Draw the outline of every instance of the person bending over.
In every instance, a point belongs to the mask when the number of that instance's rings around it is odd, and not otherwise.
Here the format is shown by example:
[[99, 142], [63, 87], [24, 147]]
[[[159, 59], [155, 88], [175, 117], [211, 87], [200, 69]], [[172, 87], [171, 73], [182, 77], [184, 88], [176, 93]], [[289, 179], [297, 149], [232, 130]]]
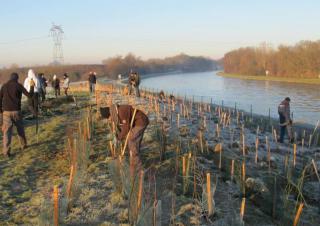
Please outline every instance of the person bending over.
[[[130, 105], [117, 105], [115, 104], [110, 107], [106, 107], [106, 117], [114, 123], [115, 133], [116, 139], [120, 141], [125, 140], [128, 135], [128, 146], [130, 157], [131, 166], [136, 170], [141, 168], [140, 154], [140, 149], [141, 143], [143, 139], [144, 132], [147, 127], [149, 123], [149, 120], [146, 114], [140, 110], [135, 109]], [[132, 121], [132, 129], [130, 127]]]

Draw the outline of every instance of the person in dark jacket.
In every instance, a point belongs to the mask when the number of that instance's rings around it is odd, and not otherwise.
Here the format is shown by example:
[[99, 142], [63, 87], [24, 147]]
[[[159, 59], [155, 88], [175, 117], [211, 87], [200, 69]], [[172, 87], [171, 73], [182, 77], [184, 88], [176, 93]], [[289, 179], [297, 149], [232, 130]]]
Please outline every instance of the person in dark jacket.
[[56, 74], [55, 76], [54, 74], [53, 79], [51, 84], [53, 89], [54, 89], [55, 93], [55, 97], [57, 98], [57, 96], [60, 96], [60, 82], [59, 78], [57, 78]]
[[289, 97], [286, 97], [278, 106], [278, 110], [280, 125], [280, 135], [279, 142], [282, 143], [284, 142], [284, 138], [286, 130], [288, 131], [288, 135], [290, 143], [291, 142], [293, 142], [292, 131], [291, 133], [292, 120], [290, 117], [290, 101], [291, 101]]
[[134, 91], [136, 96], [139, 97], [140, 97], [139, 84], [140, 86], [140, 77], [138, 73], [136, 72], [131, 72], [129, 75], [128, 82], [129, 80], [129, 94], [130, 96], [133, 92]]
[[[149, 120], [146, 114], [139, 110], [137, 110], [134, 119], [133, 117], [135, 109], [130, 105], [112, 105], [111, 107], [106, 109], [106, 118], [109, 118], [114, 123], [116, 130], [116, 138], [121, 141], [126, 139], [129, 132], [128, 143], [128, 147], [130, 155], [132, 162], [136, 169], [140, 169], [141, 163], [139, 155], [141, 143], [143, 138], [144, 132], [149, 123]], [[130, 126], [132, 119], [133, 120], [132, 129]]]
[[27, 147], [27, 140], [25, 134], [21, 110], [21, 99], [23, 94], [29, 98], [31, 98], [33, 94], [34, 90], [34, 83], [30, 85], [30, 94], [18, 81], [19, 77], [17, 73], [12, 73], [8, 82], [4, 84], [1, 88], [0, 93], [0, 111], [2, 120], [1, 121], [2, 125], [3, 137], [3, 152], [4, 156], [9, 157], [11, 156], [10, 150], [10, 146], [12, 137], [12, 133], [13, 125], [15, 125], [17, 129], [17, 132], [23, 146], [23, 149]]
[[132, 73], [131, 71], [128, 77], [129, 94], [130, 95], [132, 95], [134, 91], [134, 87], [135, 79], [133, 71]]
[[40, 75], [40, 78], [39, 78], [41, 85], [42, 90], [41, 93], [41, 98], [42, 102], [45, 101], [46, 95], [47, 80], [44, 75], [43, 73], [38, 74]]
[[94, 72], [90, 72], [89, 75], [88, 79], [90, 91], [90, 93], [93, 93], [95, 91], [96, 77], [96, 73]]

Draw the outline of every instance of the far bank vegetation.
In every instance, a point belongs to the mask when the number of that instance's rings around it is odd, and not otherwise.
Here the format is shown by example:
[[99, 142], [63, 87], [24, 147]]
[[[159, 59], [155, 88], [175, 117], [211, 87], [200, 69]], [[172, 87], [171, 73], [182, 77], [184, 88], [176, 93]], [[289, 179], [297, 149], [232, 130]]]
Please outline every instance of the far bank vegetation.
[[224, 69], [225, 73], [247, 75], [264, 75], [282, 77], [305, 78], [318, 78], [320, 75], [320, 41], [302, 41], [292, 46], [285, 45], [281, 45], [276, 48], [272, 48], [269, 44], [264, 43], [257, 47], [252, 47], [240, 48], [226, 53], [223, 60]]
[[[171, 57], [167, 57], [162, 59], [158, 58], [144, 60], [130, 53], [125, 56], [118, 56], [112, 57], [102, 60], [102, 64], [80, 65], [53, 65], [39, 66], [31, 67], [38, 73], [44, 73], [46, 77], [51, 78], [55, 74], [61, 77], [64, 73], [68, 73], [71, 81], [87, 80], [87, 76], [90, 71], [95, 71], [99, 77], [117, 78], [118, 74], [121, 74], [125, 76], [132, 70], [136, 71], [142, 74], [166, 73], [173, 72], [199, 72], [215, 70], [217, 69], [217, 62], [208, 58], [200, 56], [190, 56], [185, 54], [181, 54]], [[12, 72], [18, 72], [21, 76], [22, 80], [26, 75], [29, 67], [20, 68], [17, 64], [12, 64], [11, 67], [0, 70], [0, 82], [5, 82], [9, 77]]]

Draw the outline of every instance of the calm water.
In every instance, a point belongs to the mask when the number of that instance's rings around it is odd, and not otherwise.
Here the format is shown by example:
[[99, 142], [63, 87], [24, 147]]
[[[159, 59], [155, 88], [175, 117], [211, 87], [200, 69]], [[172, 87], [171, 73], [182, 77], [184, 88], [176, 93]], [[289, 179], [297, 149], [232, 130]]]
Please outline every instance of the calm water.
[[278, 117], [277, 112], [277, 105], [288, 95], [291, 99], [291, 110], [293, 113], [293, 117], [296, 122], [302, 122], [315, 125], [320, 118], [320, 89], [319, 85], [311, 85], [264, 81], [245, 80], [230, 78], [225, 78], [217, 75], [216, 72], [206, 72], [204, 73], [196, 73], [176, 74], [153, 77], [143, 79], [141, 85], [143, 87], [166, 91], [175, 95], [186, 96], [191, 99], [194, 95], [194, 100], [201, 100], [210, 102], [212, 97], [213, 103], [227, 106], [234, 107], [236, 102], [237, 108], [245, 110], [249, 112], [252, 104], [253, 113], [268, 115], [270, 109], [272, 117]]

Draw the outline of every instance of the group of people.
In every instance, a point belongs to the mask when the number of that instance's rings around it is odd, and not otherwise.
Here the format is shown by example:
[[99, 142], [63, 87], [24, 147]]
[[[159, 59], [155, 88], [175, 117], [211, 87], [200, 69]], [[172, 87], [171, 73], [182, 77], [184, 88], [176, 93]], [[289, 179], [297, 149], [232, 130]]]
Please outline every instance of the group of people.
[[[43, 73], [36, 75], [32, 69], [30, 69], [27, 74], [26, 80], [25, 78], [23, 85], [18, 82], [19, 78], [18, 73], [12, 73], [9, 79], [6, 83], [2, 85], [0, 92], [0, 122], [2, 126], [3, 138], [3, 152], [4, 156], [9, 157], [11, 156], [10, 147], [12, 136], [13, 125], [17, 128], [17, 134], [24, 150], [27, 146], [27, 140], [25, 134], [21, 109], [21, 105], [22, 93], [28, 98], [28, 108], [29, 110], [35, 118], [38, 116], [40, 102], [43, 102], [46, 98], [46, 89], [48, 85], [48, 81], [45, 77]], [[56, 96], [60, 94], [60, 81], [54, 74], [52, 82], [52, 87], [54, 88]], [[65, 91], [65, 95], [68, 95], [67, 91], [68, 91], [70, 81], [67, 74], [64, 74], [63, 87]]]
[[[12, 73], [8, 82], [3, 85], [0, 92], [0, 109], [2, 118], [3, 144], [3, 154], [10, 158], [10, 147], [13, 124], [17, 127], [18, 135], [24, 148], [27, 148], [27, 141], [24, 130], [21, 109], [21, 100], [22, 94], [26, 95], [29, 99], [30, 110], [36, 115], [37, 113], [36, 107], [39, 96], [45, 98], [45, 88], [48, 83], [43, 74], [36, 75], [31, 69], [28, 74], [23, 86], [17, 82], [19, 77], [17, 73]], [[135, 169], [140, 168], [141, 164], [139, 152], [144, 133], [149, 123], [148, 115], [130, 105], [119, 105], [115, 104], [104, 109], [104, 117], [111, 121], [115, 128], [113, 140], [119, 140], [117, 141], [127, 140], [128, 144], [129, 154]], [[286, 97], [278, 106], [278, 110], [280, 121], [280, 135], [279, 142], [283, 143], [286, 130], [288, 131], [289, 142], [293, 140], [291, 130], [292, 120], [290, 116], [290, 98]], [[130, 73], [129, 78], [130, 92], [132, 93], [134, 89], [137, 96], [140, 96], [139, 89], [140, 79], [138, 73]], [[90, 73], [88, 78], [90, 86], [90, 92], [94, 92], [94, 87], [96, 83], [96, 78], [95, 73]], [[52, 85], [55, 90], [56, 96], [59, 95], [60, 83], [58, 78], [54, 76], [52, 81]], [[66, 96], [69, 85], [69, 78], [65, 73], [63, 86]], [[164, 93], [162, 90], [158, 97], [164, 99]]]
[[[51, 84], [52, 88], [54, 89], [55, 97], [58, 98], [56, 97], [60, 96], [60, 90], [61, 82], [59, 78], [54, 74], [53, 77]], [[68, 96], [68, 90], [70, 85], [70, 81], [69, 77], [67, 73], [64, 73], [63, 78], [62, 87], [64, 90], [65, 97], [66, 96]]]

